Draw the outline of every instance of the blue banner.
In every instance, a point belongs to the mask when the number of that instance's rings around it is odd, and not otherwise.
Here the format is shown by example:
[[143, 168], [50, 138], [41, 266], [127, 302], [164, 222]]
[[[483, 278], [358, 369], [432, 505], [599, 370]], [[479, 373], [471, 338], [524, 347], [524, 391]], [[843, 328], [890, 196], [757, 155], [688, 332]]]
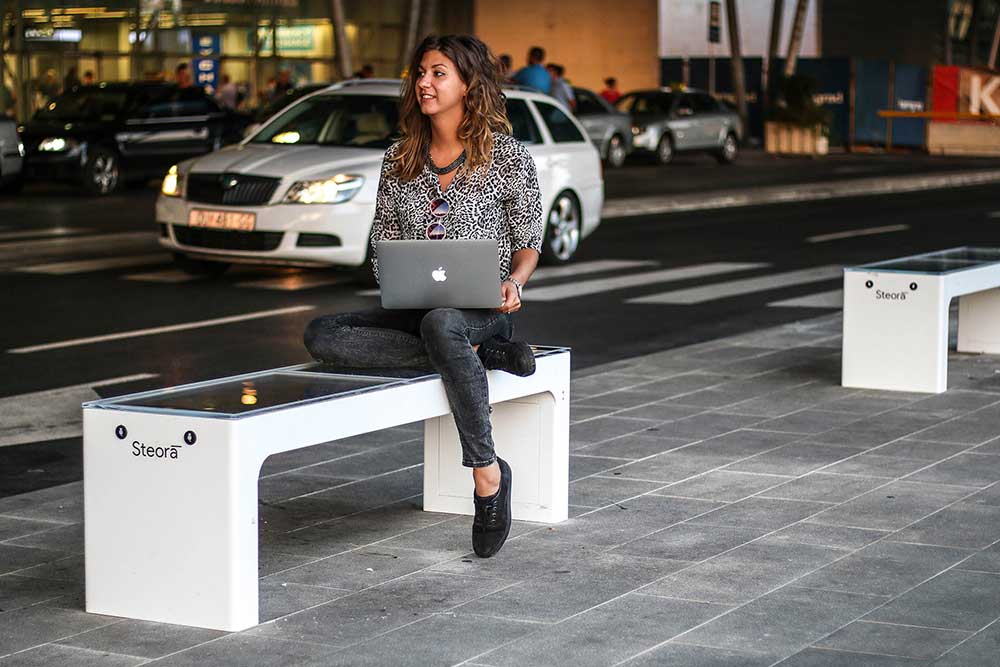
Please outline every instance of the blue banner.
[[204, 33], [193, 33], [193, 50], [195, 55], [202, 56], [212, 56], [221, 54], [221, 35]]
[[199, 87], [203, 87], [209, 95], [214, 95], [219, 83], [220, 68], [218, 60], [207, 58], [197, 58], [192, 61], [194, 84]]
[[[898, 111], [925, 112], [928, 71], [925, 66], [896, 64], [894, 74], [893, 97], [893, 109]], [[916, 147], [923, 147], [925, 143], [925, 120], [916, 118], [894, 118], [892, 122], [892, 130], [891, 137], [893, 145]]]

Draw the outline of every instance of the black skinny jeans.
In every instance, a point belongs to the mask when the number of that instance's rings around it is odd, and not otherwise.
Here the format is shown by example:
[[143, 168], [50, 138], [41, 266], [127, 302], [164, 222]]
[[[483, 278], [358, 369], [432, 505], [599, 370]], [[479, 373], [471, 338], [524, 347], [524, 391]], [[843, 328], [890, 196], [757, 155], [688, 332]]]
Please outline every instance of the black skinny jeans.
[[338, 365], [360, 367], [432, 367], [440, 374], [455, 420], [463, 451], [463, 465], [469, 467], [485, 467], [495, 462], [486, 374], [480, 359], [472, 347], [496, 336], [509, 340], [513, 330], [512, 315], [487, 309], [390, 310], [375, 308], [369, 310], [324, 316], [314, 319], [306, 329], [303, 340], [309, 353], [318, 361]]

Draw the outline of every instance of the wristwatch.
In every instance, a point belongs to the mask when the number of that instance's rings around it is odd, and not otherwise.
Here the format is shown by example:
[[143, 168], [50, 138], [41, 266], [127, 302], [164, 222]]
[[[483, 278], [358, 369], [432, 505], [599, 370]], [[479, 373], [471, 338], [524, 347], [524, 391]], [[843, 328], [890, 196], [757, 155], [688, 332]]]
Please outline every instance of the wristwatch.
[[518, 294], [518, 298], [520, 299], [522, 295], [523, 285], [517, 280], [511, 276], [510, 276], [505, 280], [514, 284]]

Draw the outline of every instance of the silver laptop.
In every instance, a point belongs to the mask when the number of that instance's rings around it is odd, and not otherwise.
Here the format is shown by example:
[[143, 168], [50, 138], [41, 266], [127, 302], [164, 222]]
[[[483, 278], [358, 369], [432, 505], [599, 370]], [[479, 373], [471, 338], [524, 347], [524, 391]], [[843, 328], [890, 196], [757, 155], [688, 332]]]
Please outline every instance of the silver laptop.
[[382, 307], [387, 309], [460, 308], [498, 308], [501, 303], [497, 242], [493, 240], [388, 240], [379, 242], [377, 250]]

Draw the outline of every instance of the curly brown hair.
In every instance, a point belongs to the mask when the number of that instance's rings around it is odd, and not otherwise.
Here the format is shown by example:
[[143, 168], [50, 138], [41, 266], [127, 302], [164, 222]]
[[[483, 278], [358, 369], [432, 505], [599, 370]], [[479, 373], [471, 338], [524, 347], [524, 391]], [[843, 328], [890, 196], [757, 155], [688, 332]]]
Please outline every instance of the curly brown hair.
[[464, 168], [471, 170], [490, 162], [493, 143], [493, 132], [512, 134], [512, 129], [506, 113], [506, 98], [501, 89], [498, 61], [482, 41], [471, 35], [430, 35], [423, 40], [414, 52], [401, 88], [400, 111], [400, 146], [393, 159], [392, 172], [404, 181], [412, 180], [421, 173], [428, 153], [431, 137], [430, 119], [420, 111], [416, 90], [416, 84], [422, 58], [427, 51], [436, 50], [448, 57], [455, 65], [467, 91], [463, 99], [464, 115], [458, 129], [458, 137], [467, 153]]

